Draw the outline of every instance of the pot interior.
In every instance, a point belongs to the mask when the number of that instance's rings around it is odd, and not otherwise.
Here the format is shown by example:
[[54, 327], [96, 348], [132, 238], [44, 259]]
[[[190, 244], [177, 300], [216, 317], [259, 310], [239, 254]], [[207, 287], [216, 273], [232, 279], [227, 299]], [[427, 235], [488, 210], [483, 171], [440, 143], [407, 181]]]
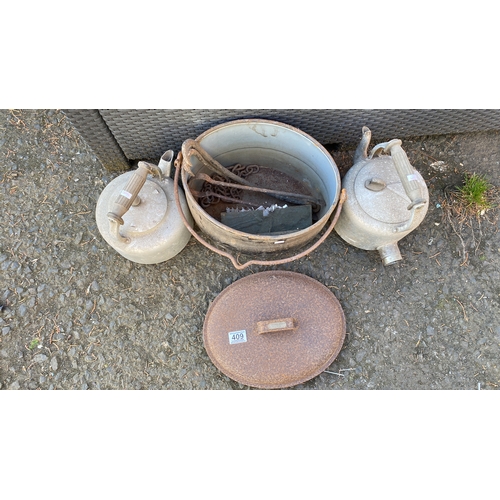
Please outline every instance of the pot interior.
[[[221, 125], [206, 132], [197, 139], [205, 150], [223, 166], [228, 167], [238, 163], [246, 165], [255, 164], [274, 169], [287, 175], [303, 184], [313, 195], [325, 201], [318, 215], [320, 219], [331, 214], [337, 203], [340, 192], [340, 176], [334, 161], [327, 151], [316, 141], [297, 129], [277, 122], [242, 120]], [[193, 173], [211, 173], [196, 157], [192, 155]], [[190, 184], [196, 191], [203, 187], [203, 180], [196, 180]]]

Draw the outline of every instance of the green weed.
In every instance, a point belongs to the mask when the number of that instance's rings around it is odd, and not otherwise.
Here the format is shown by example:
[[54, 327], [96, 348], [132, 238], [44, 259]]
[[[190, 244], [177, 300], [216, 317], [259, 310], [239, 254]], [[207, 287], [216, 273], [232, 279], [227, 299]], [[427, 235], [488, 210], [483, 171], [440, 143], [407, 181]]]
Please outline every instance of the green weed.
[[459, 237], [462, 247], [463, 266], [467, 263], [469, 256], [467, 247], [471, 246], [471, 244], [466, 245], [466, 240], [471, 237], [474, 253], [478, 251], [482, 240], [485, 234], [483, 230], [483, 224], [488, 224], [495, 226], [498, 219], [498, 196], [500, 192], [495, 186], [491, 185], [485, 177], [476, 174], [464, 173], [462, 185], [447, 193], [441, 204], [443, 211], [443, 217], [450, 225], [453, 231]]
[[32, 350], [36, 348], [39, 344], [40, 340], [38, 338], [34, 338], [31, 342], [29, 346], [29, 349]]
[[465, 205], [464, 209], [478, 213], [484, 214], [484, 212], [493, 207], [488, 197], [488, 192], [492, 189], [492, 185], [483, 177], [476, 174], [470, 174], [466, 173], [464, 179], [463, 186], [458, 188], [458, 199]]

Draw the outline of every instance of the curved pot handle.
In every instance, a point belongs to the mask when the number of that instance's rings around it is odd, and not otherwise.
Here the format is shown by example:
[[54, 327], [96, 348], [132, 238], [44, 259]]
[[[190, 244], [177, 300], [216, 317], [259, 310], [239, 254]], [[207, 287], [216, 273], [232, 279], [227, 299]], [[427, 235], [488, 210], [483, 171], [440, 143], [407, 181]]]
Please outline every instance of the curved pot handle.
[[229, 259], [237, 270], [242, 270], [252, 265], [261, 265], [265, 266], [278, 265], [289, 263], [299, 259], [307, 255], [315, 250], [325, 241], [332, 231], [341, 213], [343, 204], [347, 198], [345, 189], [342, 189], [336, 211], [329, 227], [319, 240], [307, 249], [302, 252], [291, 257], [277, 260], [267, 261], [251, 260], [241, 265], [234, 256], [217, 248], [206, 241], [200, 236], [196, 232], [189, 224], [182, 211], [179, 196], [179, 178], [182, 160], [182, 155], [180, 152], [175, 162], [174, 196], [182, 220], [185, 226], [197, 241], [210, 250]]

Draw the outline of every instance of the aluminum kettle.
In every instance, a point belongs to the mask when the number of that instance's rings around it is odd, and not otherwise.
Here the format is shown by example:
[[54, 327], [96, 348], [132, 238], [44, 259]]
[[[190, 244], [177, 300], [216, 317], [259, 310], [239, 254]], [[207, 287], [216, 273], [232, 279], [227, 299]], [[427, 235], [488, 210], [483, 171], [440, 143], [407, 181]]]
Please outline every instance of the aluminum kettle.
[[[100, 195], [96, 207], [96, 220], [98, 228], [105, 241], [121, 255], [131, 261], [142, 264], [155, 264], [169, 260], [179, 253], [187, 244], [191, 236], [180, 216], [174, 195], [174, 181], [170, 178], [170, 174], [175, 152], [169, 150], [162, 156], [158, 165], [140, 161], [137, 170], [124, 173], [109, 183]], [[194, 223], [183, 193], [179, 192], [180, 203], [184, 216], [190, 225]]]
[[354, 164], [342, 179], [342, 187], [346, 190], [347, 198], [335, 228], [339, 236], [348, 243], [358, 248], [366, 250], [378, 250], [385, 266], [402, 260], [398, 242], [416, 228], [424, 219], [428, 209], [429, 197], [427, 186], [421, 175], [413, 168], [401, 146], [402, 142], [398, 138], [375, 146], [368, 157], [368, 149], [371, 139], [371, 130], [364, 126], [362, 130], [363, 135], [354, 157]]

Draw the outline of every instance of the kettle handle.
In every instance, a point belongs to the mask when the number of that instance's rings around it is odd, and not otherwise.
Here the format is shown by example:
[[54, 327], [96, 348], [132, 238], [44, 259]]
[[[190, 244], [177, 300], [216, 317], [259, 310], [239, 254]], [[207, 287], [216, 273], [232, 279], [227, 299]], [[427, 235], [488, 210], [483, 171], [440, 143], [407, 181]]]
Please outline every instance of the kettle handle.
[[184, 214], [180, 203], [179, 194], [179, 177], [182, 161], [182, 152], [180, 152], [175, 162], [174, 195], [177, 206], [179, 210], [179, 214], [186, 228], [198, 242], [210, 250], [229, 259], [237, 270], [242, 270], [252, 265], [260, 265], [264, 266], [279, 265], [289, 263], [299, 259], [309, 254], [320, 246], [327, 238], [333, 230], [341, 213], [343, 205], [347, 198], [346, 190], [342, 189], [336, 210], [329, 227], [321, 237], [321, 238], [308, 248], [300, 253], [290, 257], [278, 260], [267, 261], [251, 260], [241, 265], [234, 256], [227, 252], [221, 250], [204, 240], [191, 226], [188, 222]]
[[138, 195], [144, 185], [147, 178], [148, 174], [157, 174], [161, 172], [157, 166], [143, 161], [138, 163], [138, 169], [133, 174], [115, 201], [111, 211], [107, 213], [110, 224], [110, 231], [113, 236], [124, 243], [130, 243], [130, 238], [124, 237], [119, 231], [119, 227], [124, 224], [123, 215], [128, 212], [132, 205], [137, 206], [140, 202]]
[[415, 170], [410, 163], [405, 151], [401, 147], [402, 141], [398, 139], [394, 139], [388, 142], [380, 144], [374, 147], [371, 155], [372, 157], [383, 150], [386, 153], [390, 153], [395, 165], [398, 174], [402, 184], [408, 197], [411, 201], [411, 203], [408, 207], [409, 210], [422, 208], [427, 202], [422, 196], [422, 190], [415, 174]]

